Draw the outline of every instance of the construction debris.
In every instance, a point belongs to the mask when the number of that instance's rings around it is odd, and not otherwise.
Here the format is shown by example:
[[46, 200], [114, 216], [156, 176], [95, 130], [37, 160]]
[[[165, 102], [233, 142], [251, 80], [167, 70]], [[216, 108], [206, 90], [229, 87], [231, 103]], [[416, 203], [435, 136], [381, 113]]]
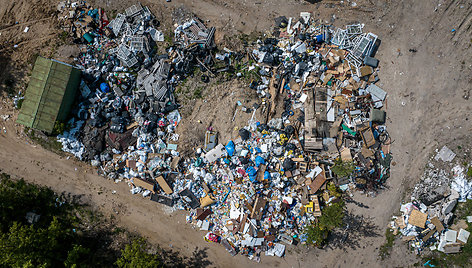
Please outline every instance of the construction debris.
[[[459, 164], [452, 162], [456, 154], [445, 145], [435, 157], [431, 159], [422, 177], [413, 190], [410, 203], [402, 204], [400, 211], [402, 215], [393, 219], [391, 225], [394, 230], [399, 230], [402, 236], [407, 239], [417, 254], [421, 254], [426, 250], [437, 250], [446, 253], [457, 253], [461, 251], [461, 247], [466, 244], [470, 235], [468, 231], [453, 223], [455, 209], [459, 202], [465, 202], [469, 199], [472, 199], [472, 182], [468, 182], [465, 176], [463, 167]], [[450, 167], [450, 173], [446, 168]]]

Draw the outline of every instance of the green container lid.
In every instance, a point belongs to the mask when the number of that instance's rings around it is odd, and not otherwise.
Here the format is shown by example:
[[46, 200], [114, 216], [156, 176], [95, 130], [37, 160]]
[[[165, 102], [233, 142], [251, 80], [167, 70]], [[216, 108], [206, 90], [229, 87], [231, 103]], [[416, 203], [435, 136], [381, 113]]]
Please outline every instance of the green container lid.
[[92, 43], [94, 39], [94, 37], [89, 33], [85, 33], [83, 36], [86, 41], [90, 43]]

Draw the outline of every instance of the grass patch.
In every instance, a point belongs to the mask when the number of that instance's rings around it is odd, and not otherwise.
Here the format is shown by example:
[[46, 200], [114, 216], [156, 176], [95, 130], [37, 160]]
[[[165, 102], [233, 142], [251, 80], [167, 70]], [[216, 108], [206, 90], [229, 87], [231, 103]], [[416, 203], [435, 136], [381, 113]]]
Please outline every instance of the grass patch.
[[64, 155], [64, 153], [62, 150], [62, 144], [57, 141], [56, 136], [48, 136], [39, 131], [35, 131], [34, 129], [25, 128], [25, 132], [28, 137], [35, 143], [47, 150], [53, 151], [55, 153], [60, 155]]
[[63, 43], [65, 44], [69, 36], [69, 33], [65, 31], [63, 31], [59, 34], [59, 38], [62, 42]]
[[52, 136], [56, 136], [62, 134], [67, 130], [70, 129], [70, 125], [67, 124], [63, 122], [57, 121], [56, 121], [53, 129]]
[[243, 33], [241, 34], [236, 37], [237, 38], [243, 42], [247, 44], [257, 41], [261, 35], [261, 33], [254, 31], [249, 34], [245, 34]]
[[198, 86], [200, 87], [196, 87], [193, 93], [193, 98], [197, 99], [201, 99], [203, 96], [203, 87]]
[[235, 67], [235, 71], [236, 73], [240, 73], [241, 75], [240, 80], [241, 78], [244, 82], [249, 84], [253, 81], [259, 81], [260, 77], [259, 72], [261, 68], [259, 66], [255, 66], [254, 70], [249, 71], [248, 67], [253, 65], [253, 61], [251, 60], [246, 63], [236, 63]]
[[169, 30], [164, 33], [164, 42], [168, 43], [167, 44], [167, 45], [171, 45], [173, 44], [173, 40], [174, 34], [172, 30]]
[[20, 110], [22, 106], [24, 99], [24, 98], [20, 99], [19, 99], [15, 108], [18, 110]]
[[382, 260], [386, 259], [390, 254], [394, 244], [395, 236], [390, 228], [388, 228], [385, 232], [386, 241], [385, 242], [380, 248], [379, 251], [379, 255], [381, 259]]
[[460, 220], [461, 219], [466, 219], [466, 216], [472, 216], [472, 200], [468, 199], [466, 202], [462, 203], [458, 203], [458, 204], [454, 213], [456, 217], [456, 219]]

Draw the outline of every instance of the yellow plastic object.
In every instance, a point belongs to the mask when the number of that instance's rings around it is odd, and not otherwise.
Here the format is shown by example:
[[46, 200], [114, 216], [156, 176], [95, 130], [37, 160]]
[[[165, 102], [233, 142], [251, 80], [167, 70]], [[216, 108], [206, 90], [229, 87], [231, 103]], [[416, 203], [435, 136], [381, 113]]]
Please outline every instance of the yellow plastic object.
[[208, 195], [204, 196], [206, 197], [200, 198], [200, 203], [202, 208], [210, 205], [214, 204], [216, 201], [209, 196], [211, 195]]
[[279, 144], [284, 145], [287, 140], [288, 142], [288, 139], [286, 135], [284, 134], [280, 134], [279, 138], [280, 136], [280, 139]]
[[308, 213], [312, 214], [314, 212], [313, 207], [314, 209], [314, 205], [313, 202], [309, 202], [306, 206], [305, 204], [305, 212]]

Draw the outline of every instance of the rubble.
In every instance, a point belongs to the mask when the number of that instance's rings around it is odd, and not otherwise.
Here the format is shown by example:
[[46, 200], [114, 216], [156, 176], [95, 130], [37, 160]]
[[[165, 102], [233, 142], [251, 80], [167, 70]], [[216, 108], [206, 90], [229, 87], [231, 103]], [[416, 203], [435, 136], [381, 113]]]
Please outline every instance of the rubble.
[[[273, 34], [241, 52], [234, 52], [228, 49], [218, 52], [214, 40], [215, 28], [206, 26], [200, 19], [194, 18], [177, 26], [174, 32], [175, 42], [164, 55], [158, 55], [154, 47], [165, 39], [158, 29], [159, 23], [147, 7], [136, 3], [110, 21], [105, 12], [80, 2], [61, 2], [58, 7], [63, 27], [74, 36], [82, 51], [76, 59], [77, 66], [84, 72], [78, 109], [70, 131], [58, 136], [64, 150], [97, 167], [103, 175], [116, 181], [125, 180], [130, 186], [132, 194], [141, 194], [151, 200], [178, 209], [189, 210], [187, 222], [206, 232], [205, 241], [220, 243], [232, 255], [241, 254], [259, 262], [262, 251], [269, 256], [283, 256], [287, 245], [307, 242], [305, 229], [323, 215], [323, 209], [341, 200], [327, 188], [336, 186], [348, 193], [356, 189], [371, 194], [382, 187], [389, 175], [392, 158], [390, 151], [391, 140], [385, 126], [387, 93], [378, 82], [379, 61], [374, 58], [379, 42], [377, 35], [363, 32], [362, 24], [349, 25], [342, 29], [320, 24], [307, 12], [301, 12], [301, 20], [277, 18]], [[235, 77], [242, 77], [244, 72], [252, 72], [256, 78], [249, 85], [249, 90], [255, 90], [261, 99], [251, 109], [240, 104], [233, 117], [233, 121], [238, 109], [253, 113], [246, 127], [239, 129], [240, 139], [219, 143], [215, 129], [208, 129], [205, 135], [205, 144], [195, 150], [195, 157], [181, 158], [176, 142], [180, 136], [174, 132], [181, 119], [173, 92], [180, 80], [192, 73], [195, 68], [203, 70], [202, 81], [207, 82], [220, 73], [236, 73]], [[416, 225], [424, 228], [427, 215], [422, 212]], [[255, 118], [258, 108], [265, 118]], [[283, 109], [280, 117], [276, 116], [279, 104]], [[244, 65], [247, 70], [237, 69], [237, 65]]]
[[447, 162], [451, 162], [454, 158], [457, 155], [446, 146], [443, 146], [442, 148], [435, 157], [434, 159], [437, 161], [440, 160]]
[[[446, 146], [443, 146], [436, 156], [431, 159], [426, 168], [421, 179], [414, 187], [411, 198], [411, 202], [401, 205], [401, 216], [395, 217], [390, 226], [395, 230], [399, 231], [406, 241], [414, 248], [416, 253], [419, 254], [428, 249], [432, 251], [437, 250], [449, 254], [461, 252], [461, 248], [468, 240], [469, 232], [453, 224], [454, 212], [458, 202], [466, 202], [467, 199], [472, 199], [470, 193], [472, 189], [472, 182], [467, 181], [464, 172], [464, 168], [459, 164], [452, 162], [456, 154]], [[450, 167], [450, 172], [446, 169]]]

